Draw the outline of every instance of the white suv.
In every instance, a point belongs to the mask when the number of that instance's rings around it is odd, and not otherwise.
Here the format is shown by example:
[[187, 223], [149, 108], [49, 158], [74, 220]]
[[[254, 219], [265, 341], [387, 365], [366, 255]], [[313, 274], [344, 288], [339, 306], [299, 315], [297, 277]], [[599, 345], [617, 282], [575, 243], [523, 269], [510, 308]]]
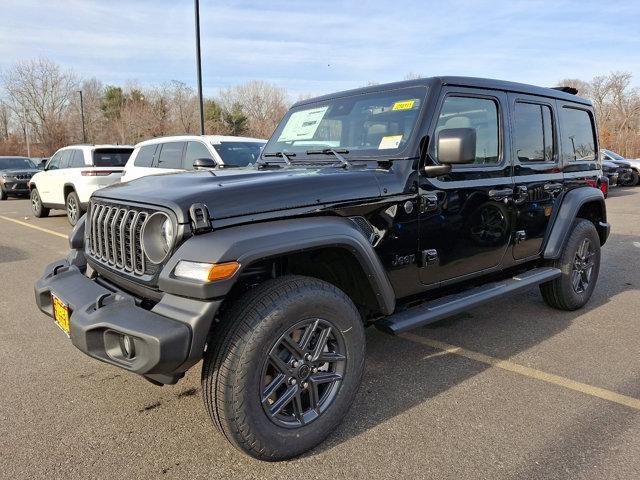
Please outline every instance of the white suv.
[[75, 225], [86, 208], [92, 193], [99, 189], [110, 185], [119, 181], [126, 163], [133, 151], [133, 146], [103, 145], [73, 145], [58, 150], [49, 160], [46, 164], [43, 171], [36, 173], [31, 179], [29, 184], [33, 214], [37, 217], [46, 217], [51, 209], [65, 209], [70, 223]]
[[199, 168], [230, 167], [242, 167], [254, 163], [258, 160], [262, 147], [266, 144], [266, 140], [244, 137], [208, 135], [203, 136], [193, 135], [161, 137], [136, 144], [134, 151], [126, 165], [121, 181], [128, 181], [145, 176], [157, 174], [177, 172]]

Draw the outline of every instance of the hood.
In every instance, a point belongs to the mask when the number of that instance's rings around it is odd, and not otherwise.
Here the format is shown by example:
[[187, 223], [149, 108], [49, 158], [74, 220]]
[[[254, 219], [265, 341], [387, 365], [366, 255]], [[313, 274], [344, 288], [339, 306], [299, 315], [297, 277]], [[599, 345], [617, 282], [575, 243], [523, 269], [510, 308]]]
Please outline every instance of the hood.
[[5, 170], [0, 169], [0, 174], [14, 177], [17, 175], [31, 175], [31, 176], [40, 171], [41, 170], [35, 169], [3, 169]]
[[305, 207], [314, 207], [325, 204], [379, 197], [381, 192], [374, 170], [345, 169], [333, 167], [313, 168], [292, 168], [273, 170], [259, 170], [252, 168], [179, 173], [149, 176], [118, 184], [99, 190], [93, 196], [116, 201], [126, 201], [134, 203], [166, 206], [175, 211], [180, 223], [187, 223], [189, 207], [195, 203], [206, 203], [213, 220]]

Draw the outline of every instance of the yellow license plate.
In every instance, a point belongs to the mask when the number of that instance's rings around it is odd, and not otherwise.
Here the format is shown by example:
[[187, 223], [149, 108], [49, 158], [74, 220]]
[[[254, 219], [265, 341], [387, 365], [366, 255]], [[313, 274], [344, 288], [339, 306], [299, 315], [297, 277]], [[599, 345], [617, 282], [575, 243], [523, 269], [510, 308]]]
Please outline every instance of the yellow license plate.
[[55, 322], [58, 327], [69, 337], [69, 320], [70, 314], [69, 309], [67, 304], [54, 294], [52, 294], [53, 316]]

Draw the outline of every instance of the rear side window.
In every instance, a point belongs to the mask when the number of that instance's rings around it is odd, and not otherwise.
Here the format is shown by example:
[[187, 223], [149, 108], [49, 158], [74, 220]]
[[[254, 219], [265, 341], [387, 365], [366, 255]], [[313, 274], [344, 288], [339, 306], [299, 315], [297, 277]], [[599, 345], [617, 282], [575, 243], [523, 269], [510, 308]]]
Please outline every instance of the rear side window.
[[197, 159], [203, 158], [212, 159], [212, 156], [208, 150], [205, 145], [199, 142], [192, 141], [187, 143], [184, 163], [183, 168], [188, 170], [193, 169], [193, 162]]
[[543, 162], [553, 160], [554, 148], [551, 108], [547, 105], [519, 102], [515, 106], [515, 146], [518, 159], [521, 162]]
[[185, 142], [171, 142], [162, 144], [157, 165], [158, 168], [165, 168], [182, 169], [182, 159]]
[[97, 167], [124, 167], [133, 150], [131, 149], [96, 149], [93, 154], [93, 165]]
[[561, 111], [562, 151], [563, 160], [568, 162], [575, 161], [589, 161], [596, 160], [595, 139], [595, 132], [591, 115], [588, 111], [569, 107], [563, 107]]
[[[480, 165], [497, 164], [499, 159], [499, 133], [498, 110], [496, 102], [492, 99], [468, 97], [450, 96], [445, 99], [439, 116], [435, 134], [436, 139], [440, 131], [447, 129], [462, 128], [473, 128], [476, 132], [476, 158], [474, 164]], [[437, 142], [432, 142], [434, 150]], [[433, 152], [435, 157], [437, 159], [437, 152]]]
[[151, 167], [153, 163], [155, 153], [158, 145], [147, 145], [140, 148], [134, 161], [134, 165], [140, 167]]
[[80, 168], [85, 166], [84, 158], [84, 154], [82, 150], [74, 150], [73, 155], [69, 163], [69, 168]]
[[261, 150], [264, 144], [257, 142], [223, 142], [220, 144], [213, 146], [224, 162], [225, 166], [241, 167], [256, 163], [259, 158]]

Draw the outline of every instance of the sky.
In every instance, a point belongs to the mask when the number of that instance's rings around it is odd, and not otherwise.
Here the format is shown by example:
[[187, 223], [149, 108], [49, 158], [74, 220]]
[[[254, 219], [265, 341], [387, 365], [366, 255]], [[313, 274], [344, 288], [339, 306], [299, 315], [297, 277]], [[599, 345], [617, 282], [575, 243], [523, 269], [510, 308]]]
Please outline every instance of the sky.
[[[561, 78], [587, 79], [613, 71], [632, 72], [634, 85], [640, 86], [640, 0], [577, 1], [549, 0], [474, 1], [294, 0], [227, 1], [200, 0], [203, 83], [205, 95], [215, 95], [218, 90], [254, 79], [266, 80], [287, 89], [293, 97], [320, 94], [362, 86], [368, 83], [401, 80], [411, 73], [423, 76], [454, 75], [489, 77], [553, 87]], [[46, 57], [86, 78], [95, 77], [107, 84], [123, 84], [131, 80], [142, 86], [155, 86], [175, 80], [196, 86], [193, 0], [185, 0], [84, 0], [0, 0], [0, 72], [18, 61]]]

